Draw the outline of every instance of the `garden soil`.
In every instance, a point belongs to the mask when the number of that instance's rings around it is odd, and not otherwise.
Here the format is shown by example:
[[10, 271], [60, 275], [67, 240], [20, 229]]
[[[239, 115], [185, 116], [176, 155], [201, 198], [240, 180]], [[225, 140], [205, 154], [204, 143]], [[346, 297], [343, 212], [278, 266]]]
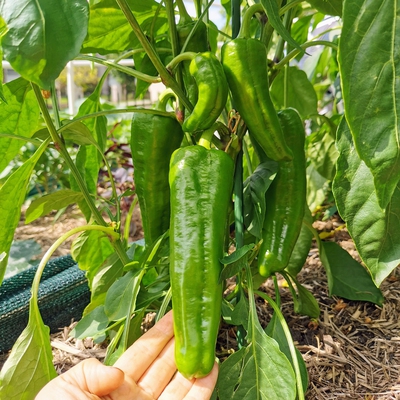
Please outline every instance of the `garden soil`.
[[[316, 298], [322, 310], [318, 321], [294, 313], [291, 295], [283, 279], [279, 280], [282, 310], [290, 328], [296, 345], [305, 360], [309, 375], [309, 388], [306, 395], [307, 400], [351, 399], [356, 400], [379, 400], [400, 399], [400, 269], [398, 268], [385, 280], [381, 286], [385, 301], [382, 307], [366, 302], [350, 301], [329, 295], [325, 271], [319, 259], [317, 248], [313, 247], [298, 279]], [[69, 333], [76, 322], [67, 327], [60, 327], [60, 331], [51, 337], [55, 365], [58, 372], [62, 373], [86, 358], [95, 357], [101, 360], [105, 358], [105, 346], [94, 344], [91, 339], [77, 340], [70, 337]], [[41, 246], [44, 253], [56, 239], [71, 228], [85, 224], [77, 210], [70, 209], [55, 222], [53, 216], [41, 218], [26, 226], [22, 220], [14, 238], [18, 240], [35, 239]], [[334, 217], [326, 222], [316, 221], [313, 226], [320, 232], [324, 232], [325, 240], [335, 241], [347, 250], [354, 258], [358, 259], [358, 255], [341, 219]], [[223, 324], [220, 329], [217, 347], [217, 353], [221, 360], [236, 350], [236, 331], [234, 327]], [[272, 309], [262, 298], [257, 298], [256, 303], [261, 324], [265, 327], [272, 316]], [[139, 210], [135, 210], [131, 230], [131, 240], [141, 239], [142, 233]], [[67, 242], [54, 253], [54, 257], [69, 254], [71, 242]], [[262, 285], [261, 289], [274, 298], [274, 289], [270, 279]], [[143, 322], [143, 330], [147, 330], [152, 324], [154, 315], [149, 314]], [[0, 362], [4, 362], [5, 354]]]

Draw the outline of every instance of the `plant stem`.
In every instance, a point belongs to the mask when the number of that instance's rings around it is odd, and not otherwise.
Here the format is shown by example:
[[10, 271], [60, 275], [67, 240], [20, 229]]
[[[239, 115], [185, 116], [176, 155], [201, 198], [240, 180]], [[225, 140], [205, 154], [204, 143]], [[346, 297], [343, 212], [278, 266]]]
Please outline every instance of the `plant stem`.
[[161, 79], [164, 84], [172, 89], [177, 95], [184, 106], [191, 112], [193, 111], [193, 107], [188, 99], [182, 89], [174, 78], [174, 77], [170, 75], [168, 71], [163, 64], [158, 55], [149, 41], [143, 32], [138, 22], [132, 12], [126, 0], [116, 0], [120, 8], [124, 14], [128, 22], [131, 26], [133, 31], [160, 75]]
[[[47, 127], [49, 131], [55, 147], [60, 153], [69, 167], [76, 181], [78, 186], [86, 201], [90, 209], [97, 224], [106, 227], [108, 226], [96, 206], [85, 184], [79, 171], [70, 156], [66, 148], [62, 139], [59, 135], [54, 125], [46, 105], [44, 101], [39, 88], [36, 84], [32, 83], [32, 86], [40, 108]], [[114, 248], [123, 264], [127, 264], [129, 260], [121, 241], [118, 240], [113, 243]]]
[[129, 239], [130, 228], [133, 212], [136, 205], [138, 201], [138, 199], [137, 195], [136, 195], [132, 202], [128, 211], [127, 216], [125, 222], [124, 231], [124, 235], [123, 235], [125, 243], [128, 243]]
[[145, 74], [135, 69], [120, 65], [117, 63], [94, 56], [85, 55], [81, 55], [76, 58], [76, 60], [84, 60], [89, 61], [113, 68], [128, 75], [132, 76], [149, 83], [158, 83], [162, 80], [157, 76], [153, 76]]
[[87, 119], [94, 118], [105, 115], [119, 114], [124, 113], [130, 113], [137, 112], [151, 114], [159, 115], [169, 117], [175, 117], [175, 114], [172, 112], [168, 112], [159, 110], [149, 109], [137, 107], [130, 107], [128, 108], [122, 109], [104, 110], [82, 116], [82, 117], [75, 118], [69, 121], [62, 126], [57, 132], [60, 133], [69, 128], [73, 124], [77, 122], [83, 121]]
[[38, 299], [38, 295], [40, 280], [44, 269], [47, 263], [50, 259], [52, 255], [59, 246], [66, 240], [70, 237], [80, 232], [94, 230], [102, 231], [103, 232], [110, 236], [113, 240], [118, 239], [120, 235], [116, 232], [110, 227], [106, 227], [98, 225], [86, 225], [77, 227], [69, 231], [60, 237], [47, 251], [43, 257], [37, 269], [32, 285], [32, 300], [37, 303]]
[[[308, 42], [304, 43], [299, 46], [304, 50], [309, 47], [320, 45], [323, 45], [328, 46], [336, 50], [338, 49], [338, 45], [334, 43], [328, 41], [320, 40], [317, 40]], [[300, 50], [296, 49], [294, 49], [290, 52], [276, 64], [274, 68], [278, 70], [282, 68], [292, 59], [297, 56], [300, 52]]]

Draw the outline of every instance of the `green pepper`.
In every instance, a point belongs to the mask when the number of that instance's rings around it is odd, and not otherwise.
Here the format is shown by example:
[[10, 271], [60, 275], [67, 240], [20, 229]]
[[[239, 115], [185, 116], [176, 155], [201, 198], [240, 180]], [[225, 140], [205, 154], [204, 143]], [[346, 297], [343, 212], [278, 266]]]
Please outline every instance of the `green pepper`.
[[170, 176], [171, 200], [170, 251], [170, 277], [171, 281], [175, 339], [175, 358], [178, 370], [188, 379], [206, 376], [212, 369], [215, 358], [215, 347], [219, 329], [221, 305], [223, 288], [219, 278], [222, 267], [220, 261], [224, 253], [224, 245], [227, 228], [227, 217], [231, 199], [234, 163], [231, 157], [221, 150], [207, 149], [199, 144], [177, 149], [171, 157]]
[[235, 107], [244, 121], [249, 131], [249, 135], [254, 137], [268, 157], [276, 161], [288, 160], [292, 159], [292, 154], [286, 143], [269, 91], [267, 48], [261, 41], [247, 37], [249, 22], [248, 20], [252, 14], [249, 8], [250, 13], [245, 14], [242, 27], [237, 38], [224, 44], [221, 50], [222, 63]]
[[278, 163], [279, 168], [276, 176], [266, 193], [266, 213], [263, 226], [262, 241], [258, 257], [259, 274], [267, 278], [276, 272], [283, 271], [287, 266], [301, 230], [303, 218], [305, 212], [306, 194], [305, 151], [304, 152], [305, 134], [303, 122], [295, 109], [285, 109], [278, 114], [279, 119], [288, 144], [293, 154], [293, 159], [289, 161], [283, 161]]
[[170, 219], [170, 193], [168, 177], [169, 173], [169, 164], [171, 155], [181, 144], [183, 137], [183, 131], [178, 121], [172, 116], [134, 112], [131, 127], [131, 149], [134, 168], [134, 181], [139, 202], [146, 245], [150, 245], [160, 236], [168, 230]]
[[[195, 80], [198, 90], [198, 99], [191, 114], [186, 118], [183, 124], [183, 131], [188, 132], [202, 131], [211, 127], [220, 115], [226, 104], [228, 93], [228, 86], [222, 66], [217, 57], [212, 52], [204, 52], [195, 55], [190, 64], [189, 69], [190, 74]], [[190, 56], [192, 53], [184, 53]]]
[[[187, 12], [183, 2], [177, 2], [179, 9], [180, 19], [177, 25], [178, 41], [181, 52], [204, 52], [208, 51], [208, 37], [207, 26], [202, 20], [198, 21], [194, 21]], [[193, 105], [197, 102], [198, 95], [198, 91], [196, 83], [192, 75], [190, 74], [189, 69], [190, 61], [188, 60], [183, 61], [183, 80], [188, 98]]]

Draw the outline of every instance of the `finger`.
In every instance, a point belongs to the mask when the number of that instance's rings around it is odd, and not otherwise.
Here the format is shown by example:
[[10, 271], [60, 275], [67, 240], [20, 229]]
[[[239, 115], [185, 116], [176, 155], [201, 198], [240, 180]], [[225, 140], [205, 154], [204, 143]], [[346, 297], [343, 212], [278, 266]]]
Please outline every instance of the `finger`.
[[219, 368], [217, 363], [215, 363], [213, 368], [210, 374], [203, 378], [196, 379], [191, 388], [187, 394], [183, 399], [186, 400], [209, 400], [211, 397], [215, 386], [217, 381], [218, 376]]
[[[98, 359], [87, 359], [78, 364], [54, 380], [54, 384], [64, 388], [68, 388], [68, 392], [72, 388], [76, 389], [80, 393], [86, 392], [87, 393], [99, 396], [103, 396], [108, 394], [123, 384], [124, 380], [124, 373], [120, 370], [116, 368], [103, 365]], [[65, 384], [69, 385], [71, 386], [65, 386]]]
[[174, 339], [173, 337], [165, 347], [160, 354], [154, 361], [150, 367], [143, 375], [138, 382], [138, 386], [158, 400], [158, 397], [171, 380], [176, 372], [176, 366], [174, 356]]
[[144, 373], [157, 357], [173, 336], [173, 323], [172, 312], [168, 312], [161, 320], [134, 343], [117, 361], [114, 366], [125, 372], [129, 377], [137, 382]]
[[162, 400], [183, 399], [191, 388], [195, 379], [189, 380], [182, 376], [178, 371], [173, 378], [160, 395], [158, 400]]

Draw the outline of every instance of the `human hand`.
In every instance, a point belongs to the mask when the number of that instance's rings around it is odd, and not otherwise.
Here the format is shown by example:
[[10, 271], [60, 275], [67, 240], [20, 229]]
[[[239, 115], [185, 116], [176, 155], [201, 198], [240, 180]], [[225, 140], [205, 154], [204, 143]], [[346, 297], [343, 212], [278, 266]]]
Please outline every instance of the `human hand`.
[[155, 400], [209, 400], [215, 386], [218, 374], [218, 367], [216, 363], [210, 374], [204, 378], [188, 380], [177, 371], [174, 356], [174, 341], [172, 317], [172, 312], [168, 312], [159, 322], [132, 345], [118, 360], [113, 367], [105, 366], [96, 359], [85, 360], [50, 382], [40, 391], [35, 400], [48, 400], [52, 399], [73, 400]]

